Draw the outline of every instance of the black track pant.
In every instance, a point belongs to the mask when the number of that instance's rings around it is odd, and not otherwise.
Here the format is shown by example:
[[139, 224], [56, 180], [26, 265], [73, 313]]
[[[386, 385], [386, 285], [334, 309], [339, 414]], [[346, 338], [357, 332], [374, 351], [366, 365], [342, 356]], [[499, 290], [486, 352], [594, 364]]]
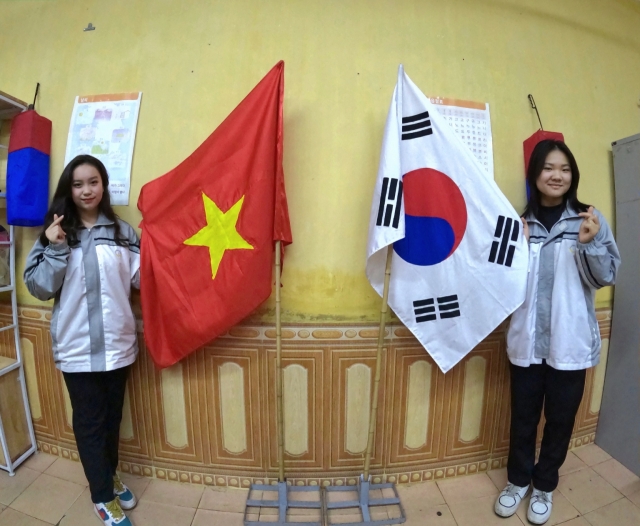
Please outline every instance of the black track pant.
[[107, 372], [62, 373], [68, 390], [73, 411], [73, 428], [81, 462], [90, 487], [91, 496], [94, 503], [109, 502], [114, 499], [113, 475], [115, 474], [118, 462], [118, 454], [119, 434], [125, 390], [129, 367]]
[[[576, 371], [556, 370], [544, 362], [540, 364], [534, 364], [528, 367], [521, 367], [510, 364], [511, 378], [511, 417], [510, 446], [507, 470], [509, 482], [519, 486], [527, 486], [532, 482], [535, 488], [542, 491], [551, 492], [557, 487], [559, 479], [558, 472], [565, 460], [576, 416], [583, 394], [586, 375], [586, 369]], [[535, 464], [536, 436], [543, 406], [546, 420], [539, 458]]]

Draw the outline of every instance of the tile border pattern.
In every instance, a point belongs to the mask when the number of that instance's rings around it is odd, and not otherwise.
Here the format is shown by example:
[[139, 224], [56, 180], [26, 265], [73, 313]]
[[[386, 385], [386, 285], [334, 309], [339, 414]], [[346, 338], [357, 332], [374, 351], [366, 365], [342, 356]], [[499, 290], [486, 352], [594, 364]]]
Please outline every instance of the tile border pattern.
[[[275, 473], [272, 467], [257, 469], [239, 465], [236, 471], [233, 465], [221, 467], [208, 465], [200, 468], [194, 462], [182, 462], [177, 458], [159, 458], [152, 454], [158, 447], [152, 447], [151, 452], [121, 450], [120, 470], [134, 475], [157, 478], [163, 480], [212, 486], [247, 488], [252, 483], [276, 483]], [[503, 438], [497, 429], [488, 451], [472, 456], [466, 461], [460, 453], [461, 458], [455, 458], [456, 455], [430, 463], [425, 461], [422, 466], [388, 466], [382, 469], [372, 469], [373, 482], [395, 482], [400, 484], [441, 479], [483, 472], [504, 467], [507, 461]], [[378, 335], [377, 323], [332, 324], [283, 324], [283, 348], [298, 349], [301, 351], [329, 347], [333, 350], [348, 351], [374, 347]], [[46, 453], [79, 462], [76, 446], [68, 437], [70, 429], [65, 428], [65, 416], [60, 414], [51, 415], [47, 420], [47, 428], [36, 426], [38, 449]], [[216, 340], [216, 344], [223, 348], [243, 347], [259, 344], [261, 349], [275, 347], [275, 331], [270, 323], [239, 324]], [[287, 482], [294, 485], [355, 485], [359, 474], [359, 469], [346, 466], [332, 472], [317, 473], [300, 467], [289, 470], [295, 473]], [[44, 307], [18, 306], [22, 325], [25, 333], [34, 327], [47, 328], [51, 318], [50, 309]], [[577, 425], [570, 444], [570, 449], [594, 442], [597, 414], [585, 413], [581, 426]], [[386, 342], [390, 349], [394, 344], [400, 350], [416, 342], [409, 330], [396, 321], [388, 324], [385, 332]], [[47, 384], [43, 388], [47, 395], [56, 390], [55, 371], [52, 364], [46, 368], [52, 370], [38, 371], [38, 381]], [[603, 338], [609, 337], [611, 313], [609, 309], [598, 309], [597, 316]], [[488, 339], [504, 339], [504, 323]], [[140, 388], [150, 388], [145, 370], [140, 375]], [[8, 309], [0, 304], [0, 324], [3, 324]], [[585, 399], [593, 387], [593, 374], [589, 376]], [[184, 368], [192, 367], [195, 371], [202, 362], [195, 363], [195, 360]], [[43, 368], [41, 356], [38, 356], [37, 367]], [[138, 328], [141, 337], [142, 321], [138, 319]], [[502, 407], [496, 407], [496, 417], [498, 419]], [[146, 440], [154, 440], [147, 429]], [[263, 425], [268, 422], [268, 418], [260, 417]], [[503, 442], [499, 445], [495, 438], [502, 438]], [[140, 403], [147, 403], [149, 394]], [[50, 342], [37, 344], [46, 347]], [[265, 459], [264, 464], [269, 466], [269, 459]], [[54, 402], [46, 406], [52, 407], [56, 405]]]
[[[121, 460], [119, 464], [119, 471], [133, 475], [175, 482], [226, 487], [247, 488], [252, 484], [277, 484], [277, 478], [271, 477], [258, 477], [186, 471], [156, 467], [151, 464], [144, 464]], [[507, 456], [469, 463], [448, 465], [433, 469], [401, 472], [383, 473], [372, 470], [372, 483], [392, 482], [398, 484], [404, 484], [452, 478], [460, 476], [475, 474], [503, 468], [507, 466]], [[358, 475], [344, 477], [315, 477], [301, 478], [295, 477], [287, 478], [287, 484], [297, 486], [342, 486], [356, 486]], [[38, 451], [79, 462], [78, 450], [67, 448], [45, 441], [37, 440]], [[570, 442], [569, 450], [593, 443], [595, 439], [595, 432], [580, 436], [573, 436]]]

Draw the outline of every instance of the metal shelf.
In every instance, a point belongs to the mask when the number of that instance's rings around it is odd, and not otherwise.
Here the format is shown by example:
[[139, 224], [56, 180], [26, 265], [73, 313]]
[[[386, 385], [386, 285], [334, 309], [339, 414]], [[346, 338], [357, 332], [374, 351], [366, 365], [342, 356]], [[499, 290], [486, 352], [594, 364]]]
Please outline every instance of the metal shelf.
[[[0, 287], [0, 292], [11, 292], [12, 322], [8, 325], [0, 328], [0, 332], [13, 330], [15, 345], [15, 358], [0, 355], [0, 378], [4, 377], [13, 371], [17, 371], [17, 378], [19, 385], [19, 394], [22, 398], [26, 419], [27, 429], [31, 446], [26, 451], [22, 449], [18, 458], [12, 459], [8, 437], [0, 415], [0, 458], [4, 458], [4, 463], [0, 463], [0, 469], [8, 471], [10, 476], [14, 476], [15, 468], [37, 450], [36, 441], [28, 399], [19, 331], [18, 326], [18, 310], [16, 289], [15, 256], [15, 232], [14, 225], [9, 225], [9, 241], [0, 241], [0, 247], [9, 247], [10, 285]], [[27, 109], [27, 104], [20, 100], [0, 91], [0, 120], [12, 118]], [[6, 193], [0, 191], [0, 199], [6, 198]]]

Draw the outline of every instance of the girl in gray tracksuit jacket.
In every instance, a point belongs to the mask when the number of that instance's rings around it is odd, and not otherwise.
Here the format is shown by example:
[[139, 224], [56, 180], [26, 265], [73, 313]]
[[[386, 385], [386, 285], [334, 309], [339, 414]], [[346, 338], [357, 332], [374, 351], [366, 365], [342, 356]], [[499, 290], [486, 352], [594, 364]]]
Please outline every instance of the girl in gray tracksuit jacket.
[[41, 300], [54, 299], [51, 326], [54, 360], [57, 368], [61, 370], [69, 395], [73, 411], [73, 428], [80, 458], [89, 484], [95, 512], [106, 526], [132, 526], [122, 510], [134, 507], [137, 499], [117, 475], [119, 434], [128, 370], [137, 357], [136, 325], [130, 302], [131, 286], [139, 288], [140, 250], [138, 236], [131, 226], [117, 218], [110, 205], [108, 175], [103, 163], [90, 155], [80, 155], [73, 159], [62, 173], [42, 232], [29, 254], [23, 279], [31, 294]]
[[[611, 230], [601, 213], [577, 200], [579, 173], [576, 161], [568, 147], [563, 142], [546, 140], [539, 143], [532, 154], [526, 174], [530, 195], [522, 221], [529, 243], [529, 268], [525, 303], [513, 313], [507, 336], [507, 351], [510, 362], [511, 384], [511, 427], [507, 485], [496, 501], [495, 510], [498, 515], [508, 517], [514, 514], [532, 485], [532, 492], [527, 517], [534, 524], [544, 524], [551, 514], [553, 500], [552, 493], [558, 483], [558, 471], [566, 457], [577, 412], [582, 398], [587, 368], [599, 364], [601, 342], [594, 306], [596, 289], [614, 284], [620, 258]], [[539, 459], [535, 462], [537, 428], [543, 407], [546, 421]]]

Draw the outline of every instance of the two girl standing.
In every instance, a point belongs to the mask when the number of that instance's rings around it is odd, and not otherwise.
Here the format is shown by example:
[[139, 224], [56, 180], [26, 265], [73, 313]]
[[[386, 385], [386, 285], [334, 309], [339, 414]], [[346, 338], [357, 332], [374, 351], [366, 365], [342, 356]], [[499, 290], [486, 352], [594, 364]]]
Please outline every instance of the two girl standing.
[[[527, 518], [534, 524], [542, 524], [549, 519], [559, 471], [565, 459], [575, 419], [583, 393], [587, 368], [599, 363], [600, 339], [594, 305], [595, 290], [614, 283], [620, 259], [611, 231], [601, 213], [577, 200], [579, 172], [574, 156], [563, 142], [547, 140], [539, 143], [532, 154], [527, 175], [531, 195], [522, 222], [529, 242], [530, 256], [526, 302], [513, 314], [507, 338], [511, 378], [511, 440], [507, 471], [509, 482], [495, 503], [495, 513], [506, 518], [514, 514], [532, 486]], [[135, 321], [129, 300], [131, 286], [139, 288], [139, 239], [131, 226], [117, 218], [110, 205], [107, 171], [101, 161], [84, 154], [75, 158], [64, 170], [45, 221], [46, 227], [29, 255], [24, 278], [30, 293], [42, 300], [55, 298], [51, 323], [54, 359], [65, 379], [73, 409], [73, 427], [82, 464], [88, 479], [96, 513], [106, 526], [132, 526], [122, 510], [134, 507], [137, 499], [117, 476], [119, 430], [128, 369], [137, 357]], [[538, 463], [535, 459], [537, 426], [544, 406], [546, 422]]]

